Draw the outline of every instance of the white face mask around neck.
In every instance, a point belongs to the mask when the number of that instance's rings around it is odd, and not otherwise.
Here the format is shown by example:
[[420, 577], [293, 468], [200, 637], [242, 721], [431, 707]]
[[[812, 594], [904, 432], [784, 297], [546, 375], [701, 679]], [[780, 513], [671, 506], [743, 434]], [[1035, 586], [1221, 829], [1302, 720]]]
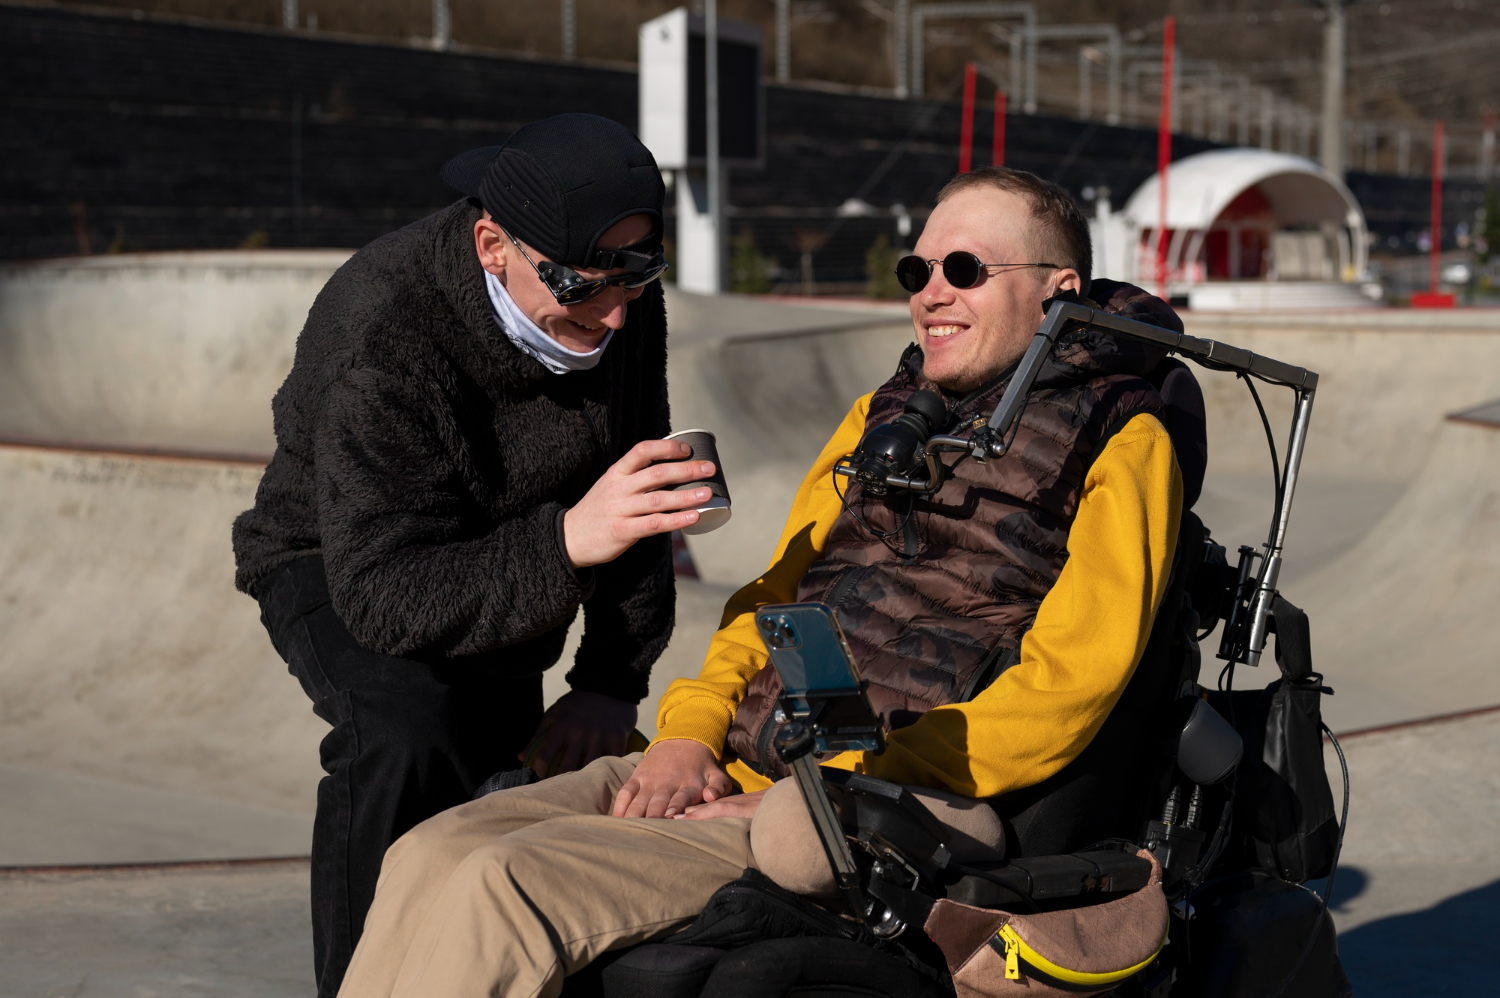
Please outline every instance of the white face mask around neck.
[[592, 351], [579, 352], [568, 349], [545, 332], [517, 305], [497, 276], [485, 271], [486, 285], [489, 297], [494, 307], [497, 321], [512, 343], [520, 350], [538, 361], [555, 374], [591, 369], [597, 365], [615, 330], [610, 330]]

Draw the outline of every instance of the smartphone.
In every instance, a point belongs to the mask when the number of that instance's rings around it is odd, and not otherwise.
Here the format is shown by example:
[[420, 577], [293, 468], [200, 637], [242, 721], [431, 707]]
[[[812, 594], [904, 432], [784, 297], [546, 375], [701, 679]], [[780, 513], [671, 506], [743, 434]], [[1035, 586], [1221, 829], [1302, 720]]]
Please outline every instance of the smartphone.
[[825, 604], [813, 602], [765, 606], [756, 612], [757, 628], [785, 691], [784, 703], [789, 718], [805, 721], [812, 726], [820, 755], [849, 750], [883, 751], [884, 729], [869, 702], [856, 662], [834, 612]]
[[794, 697], [804, 697], [813, 692], [857, 692], [861, 687], [857, 665], [840, 626], [830, 607], [816, 602], [765, 606], [756, 612], [756, 620], [759, 631], [787, 694]]

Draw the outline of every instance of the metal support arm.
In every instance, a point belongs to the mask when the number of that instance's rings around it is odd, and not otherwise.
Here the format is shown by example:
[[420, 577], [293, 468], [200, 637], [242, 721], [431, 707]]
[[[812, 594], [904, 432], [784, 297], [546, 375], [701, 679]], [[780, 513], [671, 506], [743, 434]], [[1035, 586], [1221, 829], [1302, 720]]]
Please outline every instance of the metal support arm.
[[1056, 299], [1047, 309], [1044, 320], [1029, 345], [987, 425], [977, 430], [967, 442], [954, 437], [931, 441], [948, 450], [948, 440], [963, 444], [977, 460], [1002, 457], [1009, 447], [1011, 434], [1036, 380], [1060, 336], [1069, 329], [1093, 327], [1124, 338], [1157, 345], [1210, 369], [1236, 372], [1295, 390], [1297, 399], [1282, 485], [1255, 586], [1244, 659], [1247, 665], [1257, 666], [1264, 648], [1271, 605], [1274, 600], [1294, 491], [1299, 475], [1318, 377], [1315, 372], [1253, 353], [1245, 349], [1181, 333], [1094, 309], [1080, 303]]

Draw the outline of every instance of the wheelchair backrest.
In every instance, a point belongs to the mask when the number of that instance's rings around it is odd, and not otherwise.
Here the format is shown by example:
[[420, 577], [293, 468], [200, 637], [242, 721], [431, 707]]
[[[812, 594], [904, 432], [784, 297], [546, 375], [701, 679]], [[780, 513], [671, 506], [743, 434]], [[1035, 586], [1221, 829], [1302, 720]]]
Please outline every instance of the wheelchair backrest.
[[1197, 515], [1184, 510], [1171, 576], [1142, 658], [1120, 698], [1095, 737], [1079, 756], [1055, 775], [1032, 787], [1001, 796], [990, 801], [1007, 827], [1007, 854], [1036, 856], [1072, 853], [1109, 838], [1136, 839], [1146, 816], [1160, 806], [1173, 772], [1171, 708], [1186, 686], [1197, 681], [1200, 661], [1195, 632], [1197, 618], [1188, 596], [1205, 552], [1206, 530]]

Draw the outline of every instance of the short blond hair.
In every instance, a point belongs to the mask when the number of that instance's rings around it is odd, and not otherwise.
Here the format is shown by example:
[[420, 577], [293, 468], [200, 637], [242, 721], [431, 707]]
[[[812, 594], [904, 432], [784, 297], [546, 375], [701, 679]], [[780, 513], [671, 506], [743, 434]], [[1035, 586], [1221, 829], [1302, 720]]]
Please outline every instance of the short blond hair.
[[1092, 248], [1088, 222], [1077, 202], [1067, 190], [1030, 172], [992, 165], [957, 175], [940, 190], [936, 199], [938, 203], [960, 192], [981, 187], [989, 187], [1026, 197], [1031, 207], [1031, 217], [1041, 224], [1032, 248], [1045, 256], [1045, 260], [1026, 262], [1046, 262], [1077, 270], [1085, 295], [1091, 280]]

